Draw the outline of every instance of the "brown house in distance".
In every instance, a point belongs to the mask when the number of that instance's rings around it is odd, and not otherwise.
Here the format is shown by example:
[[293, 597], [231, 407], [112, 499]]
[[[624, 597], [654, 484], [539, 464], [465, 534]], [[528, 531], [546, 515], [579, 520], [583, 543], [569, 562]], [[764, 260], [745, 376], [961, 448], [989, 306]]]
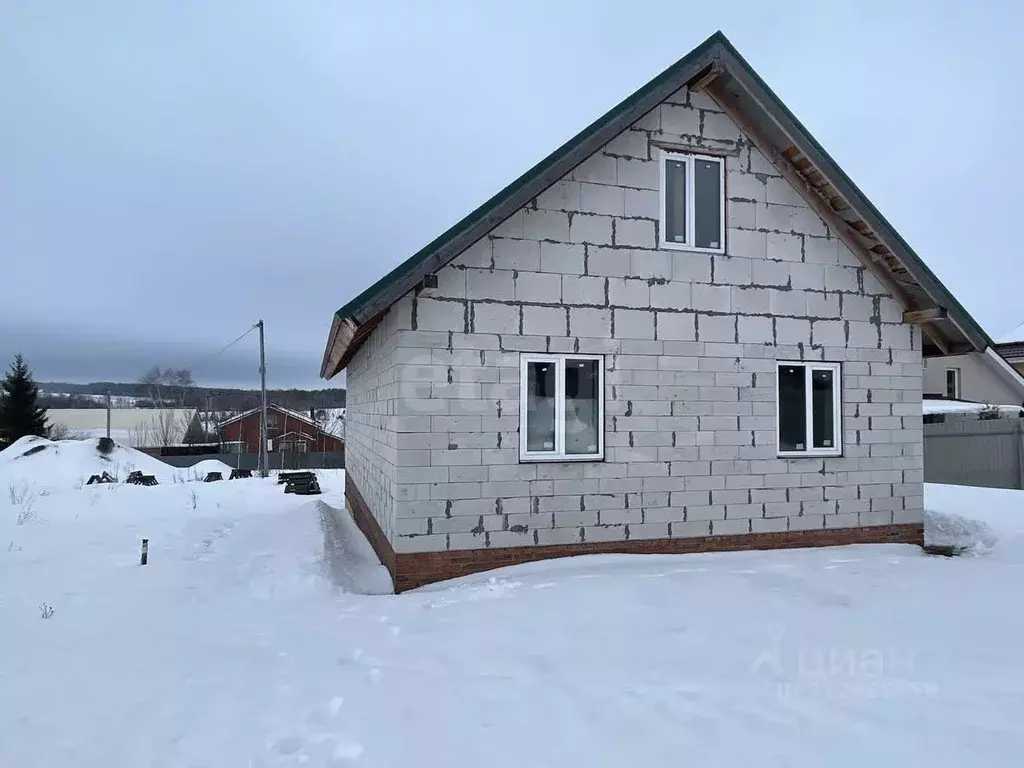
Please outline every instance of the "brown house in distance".
[[[326, 431], [310, 417], [274, 404], [267, 404], [267, 428], [268, 448], [270, 452], [286, 451], [305, 452], [337, 452], [344, 450], [344, 441], [339, 437]], [[224, 443], [239, 445], [239, 453], [259, 453], [260, 409], [256, 408], [237, 415], [220, 423], [217, 428]]]

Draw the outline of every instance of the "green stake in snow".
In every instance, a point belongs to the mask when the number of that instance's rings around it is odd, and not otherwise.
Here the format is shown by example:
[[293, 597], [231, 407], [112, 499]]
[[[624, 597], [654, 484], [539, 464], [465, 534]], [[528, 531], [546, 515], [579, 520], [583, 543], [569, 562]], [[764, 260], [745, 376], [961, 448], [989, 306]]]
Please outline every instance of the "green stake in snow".
[[146, 565], [148, 561], [148, 538], [143, 538], [141, 552], [140, 565]]

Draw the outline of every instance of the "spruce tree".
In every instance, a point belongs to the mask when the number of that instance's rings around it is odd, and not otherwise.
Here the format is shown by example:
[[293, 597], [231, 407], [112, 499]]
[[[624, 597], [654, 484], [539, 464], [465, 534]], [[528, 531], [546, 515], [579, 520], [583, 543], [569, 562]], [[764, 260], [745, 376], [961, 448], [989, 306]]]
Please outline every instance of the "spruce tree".
[[0, 385], [0, 444], [10, 444], [22, 437], [30, 435], [45, 437], [47, 433], [46, 411], [38, 406], [38, 388], [22, 356], [18, 353], [11, 364], [10, 368]]

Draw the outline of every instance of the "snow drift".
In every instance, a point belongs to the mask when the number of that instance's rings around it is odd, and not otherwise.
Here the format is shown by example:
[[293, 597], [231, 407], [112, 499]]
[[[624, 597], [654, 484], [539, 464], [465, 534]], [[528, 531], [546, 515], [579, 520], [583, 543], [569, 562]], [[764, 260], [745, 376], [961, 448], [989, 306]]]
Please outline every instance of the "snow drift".
[[130, 471], [139, 471], [156, 477], [159, 482], [168, 483], [183, 478], [182, 471], [140, 451], [115, 442], [112, 450], [104, 455], [99, 449], [99, 438], [80, 440], [54, 441], [38, 437], [23, 437], [0, 453], [0, 488], [18, 484], [27, 484], [39, 492], [46, 492], [76, 488], [85, 484], [91, 475], [106, 472], [123, 482]]
[[992, 527], [983, 521], [966, 518], [960, 515], [945, 513], [928, 509], [925, 514], [925, 539], [927, 547], [948, 549], [955, 555], [983, 555], [991, 551], [999, 539]]

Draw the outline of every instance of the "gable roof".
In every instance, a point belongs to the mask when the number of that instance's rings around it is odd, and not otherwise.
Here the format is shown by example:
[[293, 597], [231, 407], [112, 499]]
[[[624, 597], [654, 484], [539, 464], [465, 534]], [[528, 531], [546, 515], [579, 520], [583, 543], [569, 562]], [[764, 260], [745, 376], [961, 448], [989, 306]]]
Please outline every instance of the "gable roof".
[[682, 87], [704, 88], [826, 221], [838, 236], [911, 314], [907, 319], [923, 326], [926, 354], [951, 354], [985, 350], [993, 341], [743, 58], [722, 32], [718, 32], [597, 120], [336, 312], [323, 358], [321, 376], [329, 379], [344, 367], [390, 306], [432, 273], [438, 270]]
[[[276, 411], [299, 421], [313, 426], [319, 429], [319, 425], [308, 416], [296, 411], [282, 407], [276, 404], [267, 403], [267, 411]], [[225, 420], [218, 423], [218, 428], [221, 428], [236, 421], [246, 418], [261, 411], [260, 406], [237, 414]]]

